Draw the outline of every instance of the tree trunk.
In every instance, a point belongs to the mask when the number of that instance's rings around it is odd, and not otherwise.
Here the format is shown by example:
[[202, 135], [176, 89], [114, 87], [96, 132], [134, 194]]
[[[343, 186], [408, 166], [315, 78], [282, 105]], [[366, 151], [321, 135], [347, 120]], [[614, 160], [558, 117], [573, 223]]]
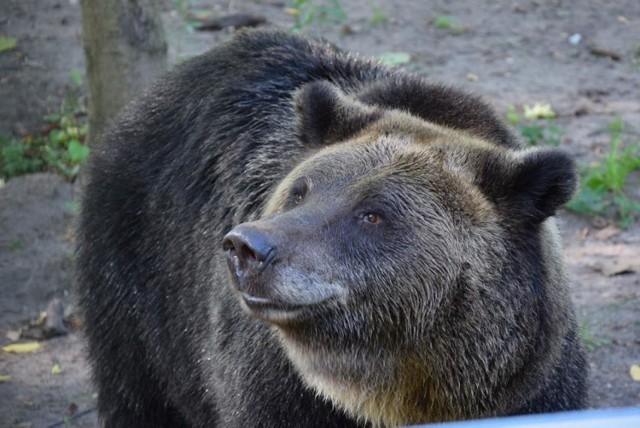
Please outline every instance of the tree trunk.
[[166, 57], [167, 47], [159, 9], [159, 0], [82, 0], [83, 37], [87, 68], [89, 127], [88, 144], [93, 148], [97, 148], [100, 143], [100, 136], [125, 105], [160, 73], [166, 69]]

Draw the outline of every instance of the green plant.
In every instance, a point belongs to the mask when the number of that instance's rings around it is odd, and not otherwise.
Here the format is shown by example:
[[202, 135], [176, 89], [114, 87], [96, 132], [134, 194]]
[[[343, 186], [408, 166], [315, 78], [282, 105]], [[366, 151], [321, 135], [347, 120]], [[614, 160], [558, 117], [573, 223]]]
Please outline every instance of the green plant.
[[436, 18], [435, 17], [434, 24], [437, 28], [444, 29], [450, 29], [454, 27], [454, 21], [451, 17], [445, 16], [440, 16]]
[[15, 238], [15, 237], [11, 239], [9, 245], [11, 251], [15, 251], [19, 250], [22, 246], [22, 243], [19, 238]]
[[637, 69], [640, 69], [640, 43], [639, 45], [635, 45], [631, 50], [630, 59], [631, 64]]
[[535, 146], [539, 144], [545, 144], [557, 147], [560, 143], [561, 139], [563, 135], [563, 131], [558, 127], [550, 123], [550, 119], [546, 119], [547, 123], [543, 124], [534, 123], [528, 124], [521, 124], [519, 128], [520, 134], [525, 138], [528, 146]]
[[544, 144], [557, 147], [560, 143], [563, 136], [563, 130], [554, 124], [555, 118], [555, 114], [548, 104], [535, 104], [532, 108], [527, 105], [524, 106], [524, 111], [522, 115], [518, 112], [514, 106], [510, 106], [507, 111], [507, 118], [510, 123], [517, 128], [520, 134], [525, 140], [528, 146], [536, 146], [540, 144]]
[[580, 326], [579, 331], [579, 335], [582, 343], [590, 353], [601, 347], [611, 344], [611, 340], [607, 338], [597, 337], [591, 330], [591, 323], [589, 320], [585, 320]]
[[[44, 130], [40, 135], [26, 135], [19, 140], [7, 134], [0, 134], [0, 179], [4, 180], [23, 174], [40, 171], [55, 171], [71, 181], [77, 174], [81, 164], [85, 161], [89, 153], [89, 148], [83, 144], [87, 133], [87, 125], [84, 120], [85, 113], [83, 105], [78, 97], [68, 96], [63, 102], [59, 113], [46, 116]], [[78, 72], [71, 72], [70, 77], [76, 86], [80, 86], [83, 82]]]
[[24, 142], [13, 139], [11, 135], [7, 134], [0, 134], [0, 177], [5, 180], [11, 177], [41, 170], [42, 166], [44, 162], [41, 156], [33, 156], [33, 151], [30, 144], [31, 141], [25, 138]]
[[211, 15], [211, 11], [203, 11], [201, 12], [193, 10], [191, 0], [171, 0], [174, 9], [181, 18], [183, 22], [184, 29], [187, 33], [191, 34], [195, 33], [198, 28], [202, 25], [202, 22], [195, 18], [198, 16], [204, 16], [206, 17]]
[[373, 5], [372, 7], [372, 11], [373, 15], [370, 21], [371, 26], [372, 25], [378, 25], [384, 23], [387, 19], [383, 9], [378, 5]]
[[72, 212], [72, 213], [76, 214], [80, 212], [80, 206], [81, 208], [80, 202], [76, 201], [68, 201], [65, 205], [68, 211]]
[[624, 125], [621, 119], [617, 119], [607, 127], [610, 134], [610, 145], [609, 150], [602, 161], [582, 167], [582, 185], [580, 191], [567, 205], [569, 209], [580, 214], [591, 215], [612, 216], [616, 218], [621, 227], [626, 228], [640, 215], [640, 203], [629, 198], [625, 192], [625, 186], [629, 175], [634, 171], [640, 169], [640, 144], [632, 144], [623, 149], [621, 147]]
[[294, 0], [290, 3], [290, 7], [294, 12], [295, 22], [292, 28], [295, 32], [314, 24], [329, 25], [341, 24], [345, 22], [347, 17], [340, 0]]
[[457, 23], [452, 17], [446, 16], [437, 16], [433, 21], [433, 25], [438, 28], [443, 30], [447, 30], [455, 35], [459, 35], [465, 32], [465, 28]]
[[0, 36], [0, 53], [6, 51], [13, 50], [16, 46], [16, 39], [12, 37]]

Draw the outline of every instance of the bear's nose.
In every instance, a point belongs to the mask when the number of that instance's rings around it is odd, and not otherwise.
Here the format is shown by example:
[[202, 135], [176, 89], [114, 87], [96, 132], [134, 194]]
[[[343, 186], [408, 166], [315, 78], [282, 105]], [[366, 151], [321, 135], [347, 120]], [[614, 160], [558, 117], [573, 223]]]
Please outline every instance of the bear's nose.
[[233, 229], [224, 237], [223, 244], [223, 248], [226, 252], [230, 270], [238, 281], [241, 289], [243, 280], [248, 277], [257, 275], [265, 268], [269, 265], [274, 258], [276, 253], [276, 247], [272, 240], [268, 234], [249, 224], [241, 224]]

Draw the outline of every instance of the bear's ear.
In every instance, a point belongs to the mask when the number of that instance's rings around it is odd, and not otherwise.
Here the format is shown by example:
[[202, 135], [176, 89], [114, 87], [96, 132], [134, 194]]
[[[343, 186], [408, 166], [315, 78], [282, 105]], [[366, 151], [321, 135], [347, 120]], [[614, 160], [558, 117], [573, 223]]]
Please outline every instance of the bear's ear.
[[355, 134], [379, 118], [383, 114], [380, 110], [349, 98], [341, 92], [338, 88], [326, 81], [317, 81], [308, 84], [301, 88], [295, 96], [295, 108], [298, 121], [298, 136], [306, 145], [318, 147], [331, 144], [345, 139]]
[[535, 150], [523, 152], [517, 156], [515, 160], [505, 161], [494, 157], [491, 161], [483, 163], [481, 185], [500, 207], [504, 208], [514, 220], [521, 220], [533, 223], [538, 223], [555, 214], [556, 210], [572, 198], [578, 187], [578, 179], [574, 161], [564, 152], [557, 150]]

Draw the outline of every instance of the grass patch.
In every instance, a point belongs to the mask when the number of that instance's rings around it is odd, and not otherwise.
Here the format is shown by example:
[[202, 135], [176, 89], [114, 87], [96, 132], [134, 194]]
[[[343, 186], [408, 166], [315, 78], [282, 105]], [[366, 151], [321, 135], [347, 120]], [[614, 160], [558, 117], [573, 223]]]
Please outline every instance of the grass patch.
[[602, 337], [596, 336], [592, 331], [591, 326], [591, 322], [585, 319], [580, 326], [579, 330], [579, 334], [581, 341], [584, 346], [589, 352], [593, 352], [599, 348], [605, 346], [609, 345], [613, 342], [610, 339]]
[[452, 17], [448, 16], [437, 16], [433, 21], [433, 25], [437, 28], [442, 30], [446, 30], [455, 35], [459, 35], [465, 33], [465, 28], [457, 23]]
[[543, 145], [558, 147], [560, 144], [564, 133], [562, 129], [555, 124], [555, 119], [556, 115], [548, 104], [534, 104], [533, 108], [526, 105], [524, 105], [522, 114], [513, 106], [509, 106], [507, 113], [507, 119], [516, 128], [529, 147]]
[[[0, 181], [4, 181], [16, 176], [34, 172], [49, 171], [58, 173], [70, 180], [74, 179], [89, 153], [89, 148], [84, 144], [87, 133], [86, 115], [84, 107], [77, 97], [67, 97], [63, 102], [59, 113], [45, 116], [43, 132], [38, 135], [26, 135], [19, 139], [7, 134], [0, 134]], [[82, 80], [78, 72], [72, 72], [69, 78], [78, 86], [82, 85]]]
[[0, 34], [0, 53], [14, 49], [15, 49], [16, 45], [16, 39], [12, 37], [2, 36]]
[[614, 218], [620, 227], [627, 228], [640, 216], [640, 202], [630, 199], [625, 192], [625, 187], [629, 176], [633, 171], [640, 170], [640, 145], [636, 143], [622, 147], [624, 124], [620, 118], [609, 124], [607, 130], [610, 135], [610, 143], [609, 150], [602, 160], [582, 167], [581, 171], [582, 181], [580, 190], [573, 200], [567, 204], [567, 208], [579, 214], [593, 216], [601, 216]]
[[371, 26], [379, 25], [385, 22], [386, 20], [387, 19], [383, 9], [378, 5], [373, 5], [372, 8], [372, 17], [370, 21], [369, 22]]
[[324, 25], [336, 25], [343, 24], [347, 19], [347, 15], [343, 8], [340, 0], [294, 0], [289, 3], [289, 9], [295, 20], [292, 29], [294, 31], [300, 31], [307, 27], [315, 24]]

